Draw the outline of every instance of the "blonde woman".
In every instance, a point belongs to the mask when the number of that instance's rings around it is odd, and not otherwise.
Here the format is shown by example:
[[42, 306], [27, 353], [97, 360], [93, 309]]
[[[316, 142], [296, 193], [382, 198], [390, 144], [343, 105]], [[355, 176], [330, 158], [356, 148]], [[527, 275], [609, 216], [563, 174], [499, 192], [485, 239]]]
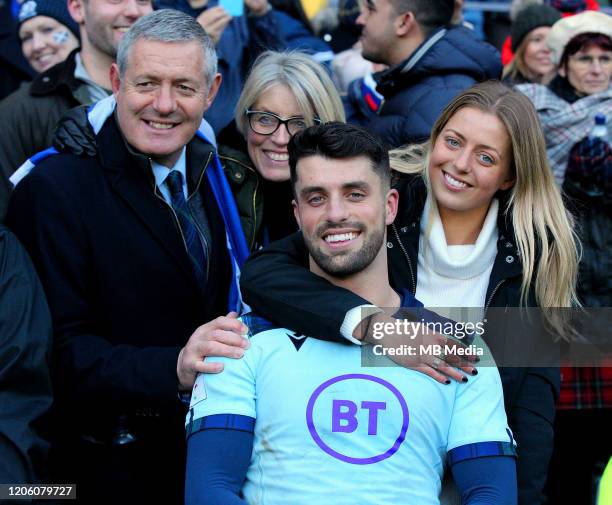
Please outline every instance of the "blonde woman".
[[511, 45], [514, 55], [511, 61], [505, 66], [502, 74], [504, 82], [508, 84], [535, 83], [542, 83], [552, 78], [556, 68], [553, 62], [551, 51], [547, 44], [547, 37], [553, 24], [562, 17], [556, 9], [547, 5], [533, 4], [520, 11], [512, 24]]
[[250, 250], [297, 231], [297, 224], [294, 219], [291, 205], [292, 195], [289, 180], [288, 143], [293, 135], [310, 125], [345, 120], [344, 111], [340, 98], [326, 70], [309, 56], [298, 52], [277, 52], [269, 51], [262, 54], [256, 61], [246, 81], [235, 110], [235, 123], [219, 135], [219, 155], [236, 200]]
[[[426, 145], [392, 152], [392, 167], [406, 173], [399, 184], [400, 206], [396, 220], [388, 229], [390, 277], [396, 288], [408, 288], [427, 306], [464, 307], [568, 307], [575, 303], [575, 281], [577, 266], [577, 252], [570, 218], [566, 212], [546, 159], [545, 145], [534, 108], [527, 98], [497, 82], [486, 82], [475, 86], [458, 95], [445, 109], [433, 128], [430, 140]], [[361, 338], [355, 329], [360, 321], [360, 307], [369, 304], [366, 300], [331, 285], [301, 268], [305, 257], [301, 236], [296, 234], [258, 253], [243, 269], [241, 285], [245, 299], [254, 310], [276, 323], [315, 337], [353, 340]], [[554, 408], [559, 379], [558, 368], [501, 368], [500, 372], [509, 422], [518, 445], [519, 457], [517, 464], [519, 504], [538, 505], [552, 448]], [[465, 382], [469, 377], [434, 358], [411, 359], [391, 357], [402, 365], [417, 368], [441, 382], [454, 378]], [[562, 332], [562, 323], [549, 314], [548, 326]], [[469, 366], [463, 371], [475, 373]]]

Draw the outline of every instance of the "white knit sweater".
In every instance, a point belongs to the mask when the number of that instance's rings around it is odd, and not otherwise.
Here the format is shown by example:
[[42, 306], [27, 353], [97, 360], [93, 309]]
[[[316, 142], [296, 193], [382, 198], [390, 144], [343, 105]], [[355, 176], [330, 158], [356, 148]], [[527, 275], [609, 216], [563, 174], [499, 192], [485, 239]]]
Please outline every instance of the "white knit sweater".
[[[493, 198], [481, 231], [475, 244], [448, 246], [440, 217], [436, 206], [430, 216], [431, 202], [429, 196], [423, 211], [419, 244], [417, 285], [416, 296], [426, 307], [484, 307], [489, 279], [497, 251], [498, 232], [497, 227], [498, 201]], [[428, 221], [431, 217], [433, 222], [428, 234]]]

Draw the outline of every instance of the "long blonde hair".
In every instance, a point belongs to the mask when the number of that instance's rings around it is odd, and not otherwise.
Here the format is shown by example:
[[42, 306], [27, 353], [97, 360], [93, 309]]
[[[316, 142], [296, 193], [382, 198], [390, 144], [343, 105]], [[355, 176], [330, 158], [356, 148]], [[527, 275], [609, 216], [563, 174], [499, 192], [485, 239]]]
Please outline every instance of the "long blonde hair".
[[[528, 98], [496, 81], [491, 81], [478, 84], [458, 95], [444, 110], [434, 125], [429, 141], [425, 144], [396, 149], [390, 153], [391, 167], [398, 172], [419, 174], [424, 178], [429, 190], [428, 171], [430, 149], [452, 116], [462, 107], [471, 107], [496, 116], [505, 126], [512, 144], [512, 159], [511, 168], [515, 179], [504, 214], [510, 217], [513, 223], [519, 256], [523, 266], [520, 304], [525, 307], [532, 279], [535, 273], [535, 296], [538, 306], [545, 308], [571, 307], [579, 305], [575, 290], [579, 255], [572, 217], [563, 205], [561, 194], [555, 183], [552, 171], [547, 160], [544, 139], [536, 111]], [[547, 311], [545, 315], [547, 322], [562, 334], [566, 333], [558, 311]], [[536, 270], [536, 259], [540, 265]]]

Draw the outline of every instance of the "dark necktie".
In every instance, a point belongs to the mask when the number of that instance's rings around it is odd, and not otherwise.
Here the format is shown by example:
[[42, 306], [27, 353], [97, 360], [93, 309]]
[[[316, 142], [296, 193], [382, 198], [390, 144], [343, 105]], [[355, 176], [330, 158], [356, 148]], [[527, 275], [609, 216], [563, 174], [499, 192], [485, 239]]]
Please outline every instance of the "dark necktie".
[[206, 254], [200, 234], [197, 228], [183, 192], [183, 175], [177, 170], [172, 170], [165, 179], [165, 183], [170, 193], [171, 205], [178, 219], [188, 253], [196, 278], [202, 289], [205, 288], [207, 277], [207, 263]]

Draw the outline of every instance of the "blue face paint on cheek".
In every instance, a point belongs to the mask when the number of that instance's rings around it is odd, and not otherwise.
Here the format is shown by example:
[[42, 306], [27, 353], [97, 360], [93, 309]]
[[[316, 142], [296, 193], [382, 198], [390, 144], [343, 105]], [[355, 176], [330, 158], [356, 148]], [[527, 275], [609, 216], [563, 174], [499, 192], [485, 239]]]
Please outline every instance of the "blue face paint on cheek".
[[53, 41], [58, 44], [64, 44], [67, 42], [69, 38], [69, 33], [65, 30], [61, 30], [63, 31], [57, 31], [52, 34]]

